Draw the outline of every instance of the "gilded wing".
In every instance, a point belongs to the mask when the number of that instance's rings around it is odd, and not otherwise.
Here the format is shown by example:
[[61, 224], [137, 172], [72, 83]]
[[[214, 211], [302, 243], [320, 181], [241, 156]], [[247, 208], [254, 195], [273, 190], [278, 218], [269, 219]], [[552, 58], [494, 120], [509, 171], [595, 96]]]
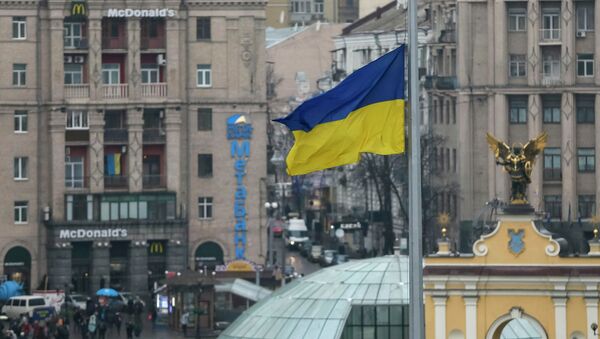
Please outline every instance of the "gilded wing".
[[542, 152], [546, 145], [547, 141], [548, 133], [544, 132], [534, 139], [530, 140], [523, 148], [523, 153], [528, 161], [534, 162], [536, 155]]
[[510, 147], [505, 143], [497, 139], [492, 135], [489, 133], [487, 133], [487, 140], [494, 155], [497, 159], [506, 159], [506, 158], [510, 153]]

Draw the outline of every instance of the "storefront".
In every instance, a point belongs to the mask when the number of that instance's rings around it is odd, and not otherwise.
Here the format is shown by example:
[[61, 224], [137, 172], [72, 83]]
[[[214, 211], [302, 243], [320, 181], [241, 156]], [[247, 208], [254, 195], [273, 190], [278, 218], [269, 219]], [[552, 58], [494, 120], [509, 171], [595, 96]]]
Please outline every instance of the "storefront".
[[210, 270], [214, 270], [216, 266], [224, 264], [224, 255], [223, 250], [220, 245], [214, 242], [209, 241], [204, 243], [203, 243], [197, 247], [194, 258], [195, 260], [197, 270], [207, 269]]
[[183, 272], [187, 266], [186, 261], [186, 231], [187, 225], [184, 220], [140, 221], [104, 222], [73, 224], [49, 224], [48, 245], [48, 266], [54, 268], [48, 272], [50, 288], [63, 288], [68, 284], [75, 291], [89, 295], [101, 287], [109, 287], [123, 291], [130, 291], [142, 295], [149, 294], [155, 282], [165, 277], [165, 271]]

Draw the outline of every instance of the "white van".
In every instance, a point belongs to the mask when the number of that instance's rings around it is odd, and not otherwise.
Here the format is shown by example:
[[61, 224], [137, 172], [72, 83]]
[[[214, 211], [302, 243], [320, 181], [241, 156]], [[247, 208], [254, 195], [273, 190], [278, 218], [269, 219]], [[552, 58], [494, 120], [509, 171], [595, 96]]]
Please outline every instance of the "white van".
[[301, 248], [309, 239], [308, 234], [308, 230], [304, 220], [300, 219], [293, 218], [293, 219], [288, 220], [286, 229], [284, 235], [286, 246], [293, 248]]
[[27, 313], [31, 317], [34, 309], [39, 307], [43, 307], [47, 306], [46, 302], [44, 298], [39, 296], [16, 296], [8, 299], [7, 303], [2, 307], [2, 312], [6, 314], [10, 319], [15, 319], [19, 318], [22, 314]]

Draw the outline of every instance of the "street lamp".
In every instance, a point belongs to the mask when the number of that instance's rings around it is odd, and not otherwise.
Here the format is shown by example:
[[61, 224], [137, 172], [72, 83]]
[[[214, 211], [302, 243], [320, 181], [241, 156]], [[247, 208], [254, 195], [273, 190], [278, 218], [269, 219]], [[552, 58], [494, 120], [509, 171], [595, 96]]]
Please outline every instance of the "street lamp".
[[267, 211], [268, 221], [267, 219], [268, 237], [268, 258], [267, 267], [271, 267], [273, 264], [273, 242], [272, 219], [272, 212], [278, 208], [278, 203], [276, 202], [265, 202], [264, 206]]

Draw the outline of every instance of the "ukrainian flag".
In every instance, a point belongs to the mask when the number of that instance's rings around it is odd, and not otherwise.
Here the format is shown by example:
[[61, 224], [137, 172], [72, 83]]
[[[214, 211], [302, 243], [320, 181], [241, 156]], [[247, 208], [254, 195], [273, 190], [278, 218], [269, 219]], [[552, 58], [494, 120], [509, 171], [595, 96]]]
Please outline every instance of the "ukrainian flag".
[[394, 50], [354, 72], [330, 91], [306, 101], [287, 117], [274, 120], [286, 125], [293, 133], [295, 142], [286, 159], [288, 175], [299, 175], [334, 167], [359, 162], [361, 153], [367, 152], [384, 155], [404, 152], [404, 69], [405, 45]]

